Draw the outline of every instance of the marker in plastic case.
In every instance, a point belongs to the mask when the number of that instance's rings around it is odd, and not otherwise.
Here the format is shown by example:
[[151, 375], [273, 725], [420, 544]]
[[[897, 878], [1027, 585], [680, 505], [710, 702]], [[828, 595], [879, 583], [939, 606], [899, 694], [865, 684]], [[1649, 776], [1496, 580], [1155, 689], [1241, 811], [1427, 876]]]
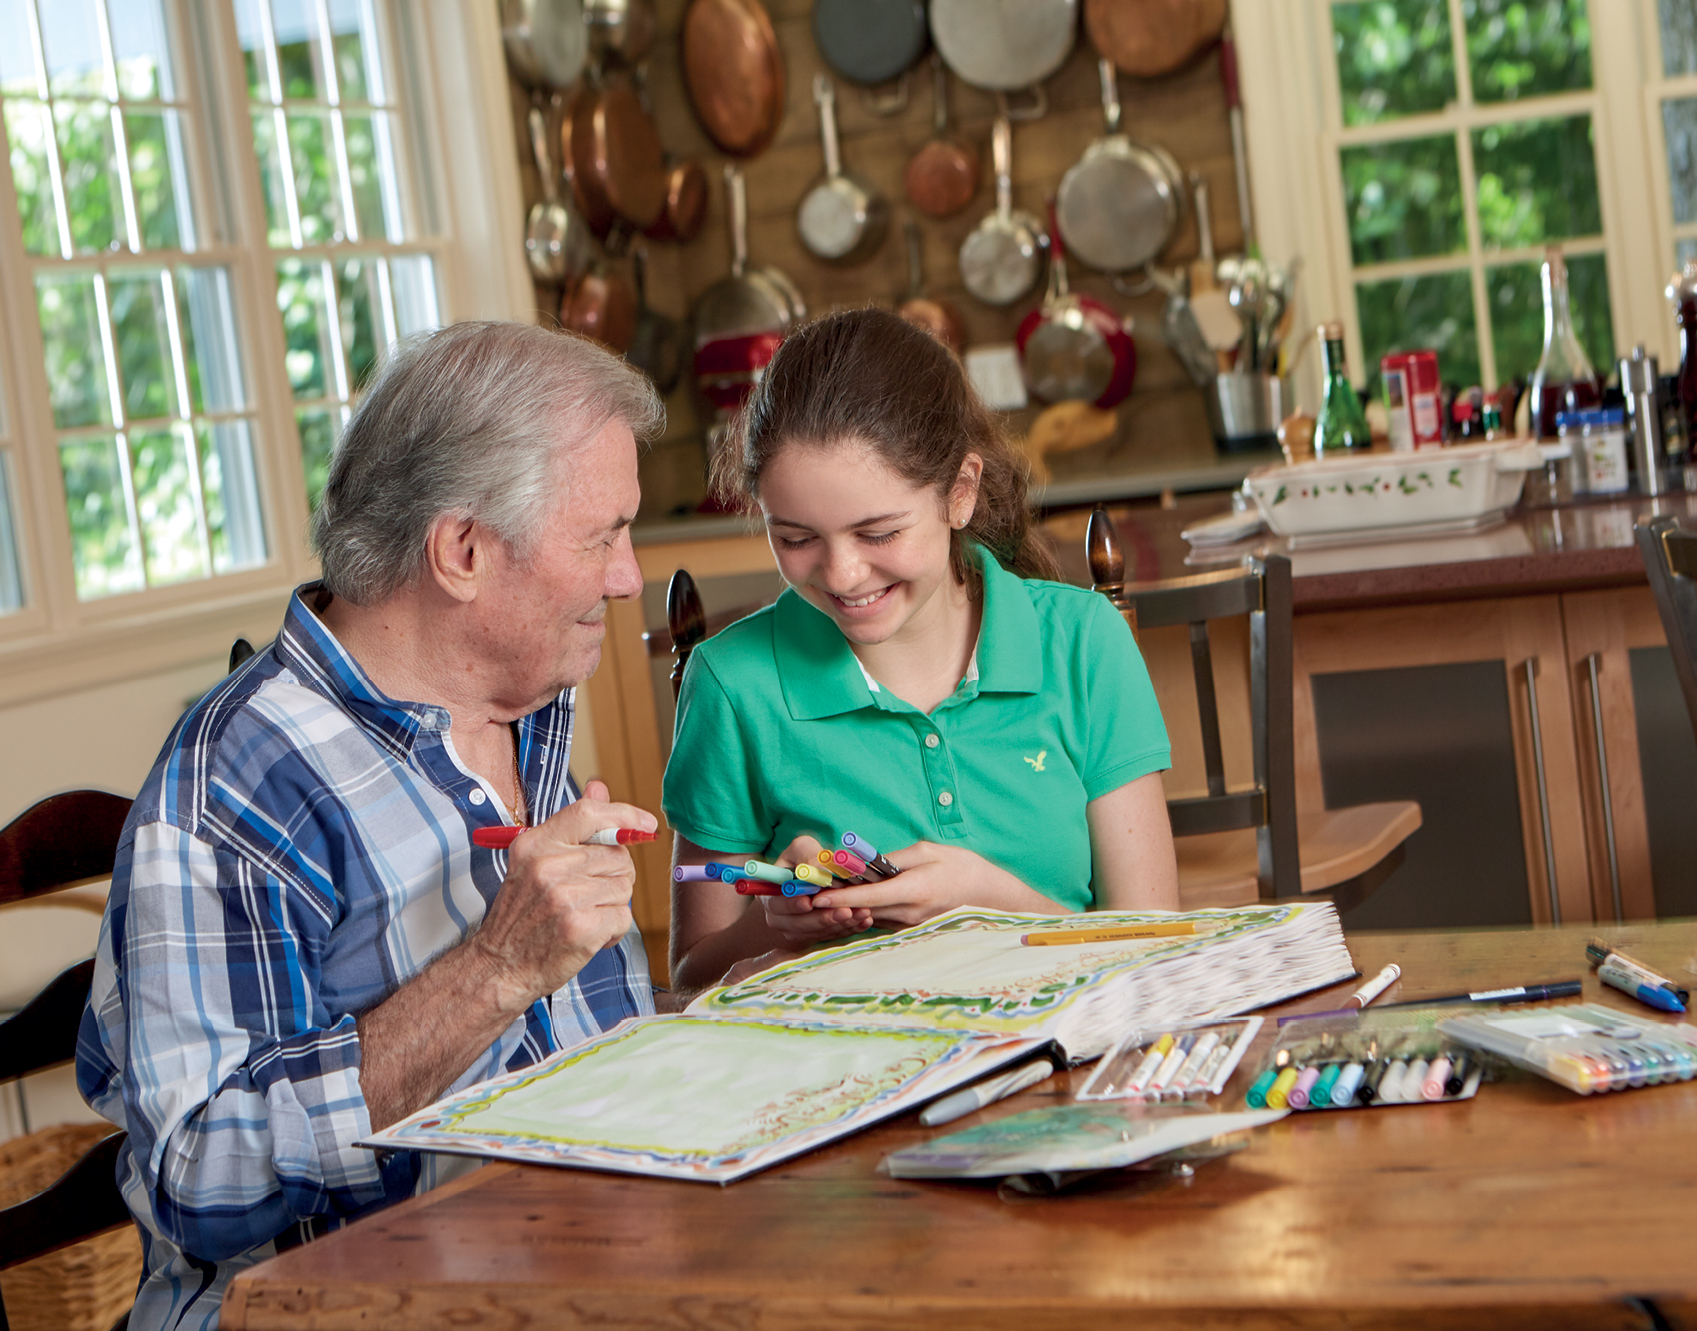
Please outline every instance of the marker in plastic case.
[[1317, 1064], [1312, 1064], [1301, 1070], [1296, 1080], [1287, 1093], [1287, 1105], [1294, 1110], [1306, 1109], [1310, 1103], [1312, 1090], [1322, 1073], [1322, 1068]]
[[1458, 1095], [1464, 1087], [1473, 1065], [1472, 1056], [1464, 1050], [1456, 1054], [1452, 1060], [1445, 1084], [1445, 1092], [1451, 1096]]
[[1358, 1090], [1362, 1084], [1365, 1068], [1361, 1062], [1352, 1062], [1344, 1066], [1331, 1089], [1331, 1103], [1333, 1108], [1348, 1108], [1355, 1102]]
[[1196, 1035], [1186, 1034], [1176, 1041], [1166, 1055], [1162, 1063], [1146, 1089], [1151, 1094], [1158, 1099], [1171, 1083], [1196, 1043]]
[[1413, 1060], [1409, 1063], [1399, 1090], [1399, 1099], [1406, 1102], [1416, 1102], [1422, 1098], [1422, 1092], [1430, 1061], [1422, 1057]]
[[1297, 1081], [1300, 1071], [1296, 1066], [1287, 1066], [1278, 1074], [1266, 1095], [1266, 1107], [1280, 1109], [1296, 1106], [1289, 1105], [1288, 1098], [1290, 1091]]
[[1441, 1053], [1431, 1061], [1421, 1086], [1421, 1095], [1425, 1100], [1432, 1101], [1443, 1099], [1447, 1092], [1447, 1084], [1453, 1063], [1446, 1053]]
[[1220, 1038], [1217, 1032], [1205, 1032], [1195, 1043], [1184, 1063], [1163, 1092], [1162, 1099], [1180, 1100], [1201, 1073], [1202, 1069], [1219, 1044]]
[[1342, 1071], [1343, 1064], [1333, 1063], [1326, 1066], [1310, 1092], [1310, 1107], [1317, 1109], [1329, 1108], [1333, 1100], [1333, 1089]]
[[1141, 1092], [1156, 1074], [1175, 1042], [1174, 1037], [1170, 1034], [1164, 1034], [1149, 1048], [1136, 1070], [1126, 1084], [1126, 1089], [1135, 1092]]
[[1280, 1073], [1276, 1068], [1265, 1068], [1252, 1084], [1246, 1096], [1247, 1103], [1251, 1109], [1265, 1108], [1268, 1104], [1268, 1095]]

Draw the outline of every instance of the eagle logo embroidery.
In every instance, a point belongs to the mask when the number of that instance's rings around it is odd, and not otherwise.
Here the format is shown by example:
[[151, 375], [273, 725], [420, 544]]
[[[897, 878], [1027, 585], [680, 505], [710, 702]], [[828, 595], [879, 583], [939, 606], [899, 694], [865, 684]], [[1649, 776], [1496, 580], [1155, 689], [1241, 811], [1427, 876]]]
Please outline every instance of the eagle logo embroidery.
[[1045, 761], [1047, 754], [1046, 749], [1039, 751], [1038, 755], [1034, 758], [1029, 756], [1024, 757], [1022, 760], [1031, 765], [1034, 772], [1039, 773], [1045, 771]]

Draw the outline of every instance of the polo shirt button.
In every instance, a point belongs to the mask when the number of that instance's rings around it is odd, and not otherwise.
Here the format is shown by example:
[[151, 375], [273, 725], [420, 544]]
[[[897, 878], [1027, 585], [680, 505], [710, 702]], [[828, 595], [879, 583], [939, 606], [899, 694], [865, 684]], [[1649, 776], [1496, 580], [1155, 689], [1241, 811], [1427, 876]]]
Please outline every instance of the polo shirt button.
[[940, 745], [940, 737], [934, 733], [930, 733], [926, 735], [925, 742], [926, 748], [935, 749]]
[[471, 804], [475, 806], [482, 806], [486, 801], [486, 797], [483, 791], [479, 788], [473, 788], [468, 797]]
[[940, 805], [946, 808], [951, 806], [953, 802], [953, 797], [950, 792], [944, 791], [938, 797], [938, 801]]

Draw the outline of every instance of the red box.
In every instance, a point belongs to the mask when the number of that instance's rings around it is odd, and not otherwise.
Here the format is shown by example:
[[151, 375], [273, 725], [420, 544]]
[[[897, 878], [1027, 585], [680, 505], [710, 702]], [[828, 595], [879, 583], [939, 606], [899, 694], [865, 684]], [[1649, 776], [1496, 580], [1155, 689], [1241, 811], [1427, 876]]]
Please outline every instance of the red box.
[[1437, 352], [1430, 350], [1386, 354], [1381, 360], [1385, 399], [1389, 418], [1389, 435], [1393, 451], [1406, 452], [1425, 447], [1439, 447], [1444, 442]]

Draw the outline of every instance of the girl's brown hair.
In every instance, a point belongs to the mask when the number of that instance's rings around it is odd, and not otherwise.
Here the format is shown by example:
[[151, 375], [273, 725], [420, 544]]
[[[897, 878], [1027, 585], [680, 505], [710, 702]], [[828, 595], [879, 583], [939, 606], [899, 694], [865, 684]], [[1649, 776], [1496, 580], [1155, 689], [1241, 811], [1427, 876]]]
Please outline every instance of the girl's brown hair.
[[967, 540], [983, 545], [1018, 576], [1058, 580], [1062, 575], [1051, 551], [1034, 529], [1028, 504], [1028, 466], [973, 390], [959, 361], [933, 336], [888, 311], [870, 308], [832, 313], [797, 330], [785, 339], [713, 458], [710, 482], [722, 502], [752, 510], [765, 467], [791, 444], [827, 446], [852, 440], [870, 446], [898, 476], [947, 496], [968, 453], [978, 454], [983, 464], [975, 509], [964, 530], [951, 531], [951, 569], [956, 580], [978, 594], [980, 574]]

